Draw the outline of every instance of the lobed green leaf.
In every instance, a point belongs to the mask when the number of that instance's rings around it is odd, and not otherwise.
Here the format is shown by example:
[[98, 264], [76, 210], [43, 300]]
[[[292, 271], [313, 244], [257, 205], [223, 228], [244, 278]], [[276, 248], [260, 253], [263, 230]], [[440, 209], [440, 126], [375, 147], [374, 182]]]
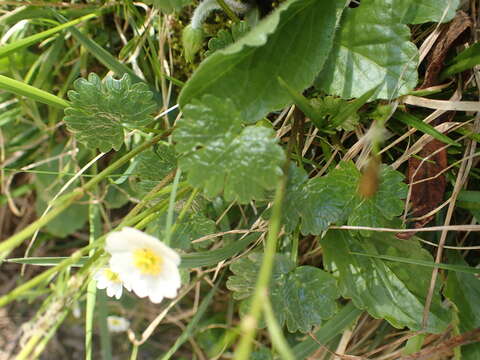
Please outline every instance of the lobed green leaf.
[[236, 200], [241, 203], [247, 203], [251, 200], [264, 198], [267, 190], [273, 189], [282, 174], [281, 167], [285, 160], [284, 152], [278, 144], [273, 130], [264, 127], [252, 126], [242, 128], [242, 118], [230, 99], [222, 99], [206, 94], [201, 100], [194, 100], [184, 108], [184, 117], [178, 121], [178, 125], [173, 135], [177, 151], [186, 153], [179, 158], [179, 165], [181, 169], [187, 172], [187, 179], [194, 186], [203, 188], [205, 193], [209, 197], [214, 197], [223, 191], [226, 201]]
[[[352, 210], [348, 220], [348, 225], [355, 226], [385, 227], [388, 221], [401, 214], [404, 208], [404, 200], [407, 195], [408, 185], [404, 183], [404, 176], [389, 166], [382, 164], [379, 176], [379, 184], [378, 189], [374, 196], [365, 199], [356, 194], [356, 203]], [[359, 232], [366, 236], [372, 232], [363, 230]]]
[[79, 79], [74, 82], [75, 91], [69, 91], [68, 95], [72, 106], [65, 109], [65, 121], [69, 130], [74, 133], [78, 140], [91, 148], [99, 148], [103, 153], [112, 149], [119, 150], [124, 140], [124, 126], [130, 126], [134, 127], [148, 124], [154, 119], [150, 114], [155, 111], [157, 105], [152, 99], [152, 94], [145, 83], [132, 83], [128, 74], [124, 74], [120, 80], [116, 80], [109, 76], [102, 81], [96, 74], [92, 73], [85, 79]]
[[[287, 327], [290, 332], [300, 331], [305, 333], [311, 330], [312, 326], [317, 326], [325, 319], [332, 317], [337, 312], [337, 305], [335, 300], [340, 295], [334, 278], [326, 272], [317, 268], [310, 266], [295, 267], [294, 263], [283, 254], [277, 254], [270, 284], [270, 291], [272, 306], [280, 326], [286, 323]], [[235, 299], [247, 299], [252, 295], [263, 256], [259, 253], [254, 253], [235, 262], [229, 268], [234, 273], [227, 281], [227, 287], [232, 291]]]
[[[379, 176], [380, 182], [377, 192], [370, 198], [363, 198], [357, 193], [357, 189], [361, 174], [352, 162], [341, 162], [338, 167], [322, 177], [317, 177], [307, 180], [305, 172], [295, 167], [290, 168], [284, 205], [285, 214], [284, 221], [286, 225], [287, 231], [292, 231], [301, 218], [301, 231], [304, 235], [311, 234], [317, 235], [326, 230], [332, 224], [340, 225], [348, 220], [348, 225], [363, 226], [384, 226], [387, 221], [401, 214], [404, 206], [403, 200], [406, 196], [407, 186], [403, 181], [403, 175], [386, 165], [382, 165]], [[371, 233], [363, 230], [363, 234]]]
[[162, 179], [176, 168], [177, 164], [175, 152], [173, 146], [167, 143], [160, 142], [151, 149], [143, 152], [137, 157], [137, 163], [135, 169], [135, 173], [139, 179], [137, 186], [142, 192], [146, 193], [153, 189]]

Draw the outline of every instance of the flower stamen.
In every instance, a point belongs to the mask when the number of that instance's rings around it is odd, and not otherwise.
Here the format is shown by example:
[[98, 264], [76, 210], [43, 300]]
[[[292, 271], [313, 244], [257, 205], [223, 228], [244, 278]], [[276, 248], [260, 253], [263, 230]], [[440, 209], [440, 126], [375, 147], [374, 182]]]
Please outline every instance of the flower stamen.
[[105, 278], [112, 282], [116, 283], [120, 283], [121, 281], [121, 280], [118, 274], [107, 268], [105, 269], [104, 270], [104, 274]]
[[151, 250], [146, 248], [140, 248], [142, 249], [137, 249], [133, 252], [133, 256], [134, 260], [133, 261], [134, 265], [142, 274], [147, 275], [158, 275], [162, 269], [163, 259]]

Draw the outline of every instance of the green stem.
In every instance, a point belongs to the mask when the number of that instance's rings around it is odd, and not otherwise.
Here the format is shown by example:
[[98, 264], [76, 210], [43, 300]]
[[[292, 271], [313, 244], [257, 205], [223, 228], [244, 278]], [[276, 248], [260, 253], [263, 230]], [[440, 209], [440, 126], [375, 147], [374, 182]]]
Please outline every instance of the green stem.
[[[93, 325], [97, 294], [96, 282], [94, 280], [90, 280], [87, 287], [86, 311], [85, 324], [85, 360], [91, 360], [93, 351]], [[94, 189], [91, 197], [90, 195], [89, 212], [89, 227], [90, 231], [89, 238], [89, 244], [94, 244], [95, 239], [99, 237], [101, 232], [100, 205], [96, 203], [97, 189]], [[92, 174], [97, 175], [97, 164], [93, 164], [92, 169]], [[89, 253], [90, 258], [94, 255], [95, 250], [91, 249]], [[93, 156], [96, 156], [96, 151], [92, 151]]]
[[230, 19], [236, 23], [240, 22], [240, 20], [239, 18], [231, 9], [225, 2], [224, 0], [216, 0], [217, 2], [227, 15]]
[[47, 224], [59, 215], [77, 200], [79, 200], [84, 194], [110, 175], [117, 169], [126, 163], [131, 159], [151, 146], [170, 134], [170, 131], [166, 131], [164, 134], [158, 135], [134, 149], [113, 163], [89, 181], [83, 186], [76, 189], [70, 194], [60, 198], [56, 201], [57, 206], [48, 213], [25, 228], [23, 230], [0, 243], [0, 261], [4, 259], [8, 255], [11, 250], [20, 245], [23, 240], [32, 235], [43, 226]]
[[162, 192], [167, 183], [171, 181], [175, 174], [176, 169], [166, 175], [150, 192], [146, 194], [140, 202], [122, 219], [121, 225], [129, 221], [139, 213], [143, 207], [145, 207], [148, 203]]
[[[149, 223], [154, 219], [160, 216], [159, 212], [163, 211], [168, 205], [169, 200], [166, 199], [146, 210], [140, 214], [136, 216], [131, 218], [127, 221], [123, 221], [118, 225], [116, 229], [120, 229], [124, 226], [134, 226], [138, 229], [142, 229]], [[177, 199], [184, 195], [184, 194], [191, 189], [189, 187], [182, 189], [178, 192]]]
[[187, 201], [183, 207], [177, 219], [176, 220], [175, 224], [172, 225], [170, 232], [173, 235], [174, 232], [185, 216], [187, 212], [190, 208], [193, 201], [198, 193], [198, 189], [194, 189], [191, 194]]
[[174, 209], [175, 202], [178, 185], [180, 179], [181, 173], [181, 169], [178, 169], [175, 176], [173, 183], [172, 191], [170, 195], [169, 204], [167, 215], [166, 224], [166, 236], [164, 240], [165, 245], [170, 245], [170, 243], [172, 235], [171, 229], [173, 221]]
[[272, 343], [276, 348], [280, 356], [283, 360], [295, 360], [295, 357], [292, 352], [283, 334], [281, 326], [278, 323], [275, 317], [274, 312], [272, 308], [270, 300], [266, 298], [263, 303], [263, 309], [265, 316], [266, 321]]
[[234, 356], [234, 360], [246, 360], [250, 359], [251, 350], [262, 308], [264, 302], [268, 297], [268, 287], [274, 263], [278, 237], [281, 228], [282, 210], [282, 206], [286, 185], [286, 176], [284, 176], [277, 186], [273, 205], [272, 214], [269, 225], [269, 229], [262, 263], [257, 280], [255, 289], [251, 303], [249, 314], [243, 318], [240, 325], [242, 333], [241, 339]]

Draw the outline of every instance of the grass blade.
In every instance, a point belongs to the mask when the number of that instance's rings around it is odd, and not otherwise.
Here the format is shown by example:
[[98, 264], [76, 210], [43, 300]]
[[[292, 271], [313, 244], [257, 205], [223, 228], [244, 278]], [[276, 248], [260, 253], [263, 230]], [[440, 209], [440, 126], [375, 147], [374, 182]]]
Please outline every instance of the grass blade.
[[438, 131], [432, 126], [418, 119], [414, 116], [404, 112], [398, 112], [394, 115], [394, 119], [395, 118], [403, 123], [431, 136], [436, 139], [447, 144], [455, 146], [462, 146], [459, 143], [449, 138], [449, 137]]
[[325, 118], [321, 116], [321, 114], [312, 106], [307, 98], [298, 92], [289, 85], [280, 77], [278, 77], [278, 81], [283, 88], [287, 91], [295, 104], [315, 125], [317, 128], [321, 129], [325, 127]]
[[272, 342], [277, 349], [280, 356], [283, 360], [296, 360], [285, 338], [281, 328], [278, 323], [275, 317], [270, 301], [267, 296], [263, 304], [263, 308], [266, 322]]
[[50, 29], [28, 37], [0, 47], [0, 58], [2, 58], [40, 41], [65, 29], [73, 26], [85, 21], [89, 20], [98, 16], [98, 13], [92, 13], [68, 22]]
[[435, 263], [431, 261], [422, 260], [416, 259], [412, 259], [400, 257], [385, 255], [370, 254], [357, 252], [351, 252], [351, 254], [376, 258], [389, 261], [393, 261], [403, 263], [441, 269], [475, 274], [480, 274], [480, 269], [459, 265], [455, 265], [440, 263]]
[[445, 69], [440, 75], [440, 80], [444, 80], [446, 78], [450, 76], [472, 68], [476, 65], [480, 64], [480, 43], [475, 43], [475, 44], [466, 49], [459, 54], [453, 59], [452, 64]]
[[218, 289], [219, 284], [222, 282], [223, 274], [218, 280], [216, 284], [209, 292], [204, 298], [199, 306], [195, 315], [191, 320], [186, 328], [178, 338], [174, 344], [164, 356], [159, 359], [163, 360], [167, 360], [171, 358], [180, 347], [184, 343], [187, 341], [190, 336], [192, 336], [195, 329], [198, 323], [201, 319], [205, 313], [209, 305], [212, 300], [214, 295]]
[[351, 102], [346, 106], [335, 116], [331, 120], [331, 124], [328, 124], [332, 127], [335, 128], [339, 126], [345, 122], [349, 117], [355, 113], [376, 93], [380, 86], [379, 85], [364, 93], [363, 95]]
[[28, 98], [51, 106], [64, 108], [70, 106], [69, 102], [47, 92], [37, 88], [21, 82], [2, 75], [0, 75], [0, 88], [6, 91], [11, 92], [17, 95], [24, 96]]

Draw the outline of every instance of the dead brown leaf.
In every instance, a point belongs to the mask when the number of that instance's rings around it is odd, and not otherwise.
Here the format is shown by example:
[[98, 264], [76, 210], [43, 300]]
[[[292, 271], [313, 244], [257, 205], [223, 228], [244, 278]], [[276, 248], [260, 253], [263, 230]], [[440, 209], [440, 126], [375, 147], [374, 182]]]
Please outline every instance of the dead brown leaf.
[[[442, 201], [444, 196], [446, 185], [446, 179], [444, 175], [439, 173], [447, 167], [447, 154], [445, 149], [439, 150], [446, 145], [438, 140], [433, 140], [425, 145], [421, 151], [417, 155], [421, 158], [413, 157], [410, 158], [408, 164], [408, 180], [412, 187], [411, 192], [412, 213], [413, 217], [421, 217], [427, 214], [436, 208]], [[434, 216], [433, 214], [414, 223], [414, 228], [420, 228], [432, 220]], [[407, 239], [414, 235], [415, 231], [405, 233], [398, 233], [396, 236], [401, 239]]]
[[[422, 217], [432, 211], [442, 202], [445, 191], [446, 183], [445, 175], [437, 175], [447, 167], [447, 156], [446, 149], [440, 149], [446, 145], [436, 139], [425, 145], [423, 149], [418, 153], [419, 158], [410, 157], [408, 165], [408, 175], [409, 183], [412, 184], [411, 200], [413, 217]], [[438, 77], [444, 66], [444, 62], [449, 50], [461, 40], [463, 35], [467, 30], [472, 28], [472, 20], [465, 12], [459, 11], [454, 19], [449, 23], [444, 25], [442, 32], [428, 57], [428, 63], [423, 84], [418, 89], [424, 89], [437, 85]], [[446, 121], [450, 121], [455, 116], [455, 112], [447, 112], [433, 123], [434, 126]], [[417, 221], [413, 224], [413, 228], [417, 229], [422, 227], [433, 219], [434, 215], [430, 215]], [[396, 236], [401, 239], [407, 239], [414, 235], [415, 231], [405, 233], [398, 233]]]
[[448, 53], [448, 51], [460, 41], [462, 36], [467, 29], [471, 29], [473, 24], [471, 19], [464, 11], [459, 11], [454, 19], [450, 23], [443, 25], [444, 27], [437, 41], [428, 57], [428, 64], [423, 83], [419, 89], [424, 89], [432, 86], [437, 85], [438, 77], [444, 66], [444, 61]]
[[447, 353], [452, 352], [454, 348], [460, 346], [465, 345], [476, 342], [480, 342], [480, 328], [468, 332], [454, 337], [453, 337], [439, 344], [425, 348], [420, 351], [410, 355], [402, 356], [399, 360], [428, 360], [434, 358], [432, 357]]

